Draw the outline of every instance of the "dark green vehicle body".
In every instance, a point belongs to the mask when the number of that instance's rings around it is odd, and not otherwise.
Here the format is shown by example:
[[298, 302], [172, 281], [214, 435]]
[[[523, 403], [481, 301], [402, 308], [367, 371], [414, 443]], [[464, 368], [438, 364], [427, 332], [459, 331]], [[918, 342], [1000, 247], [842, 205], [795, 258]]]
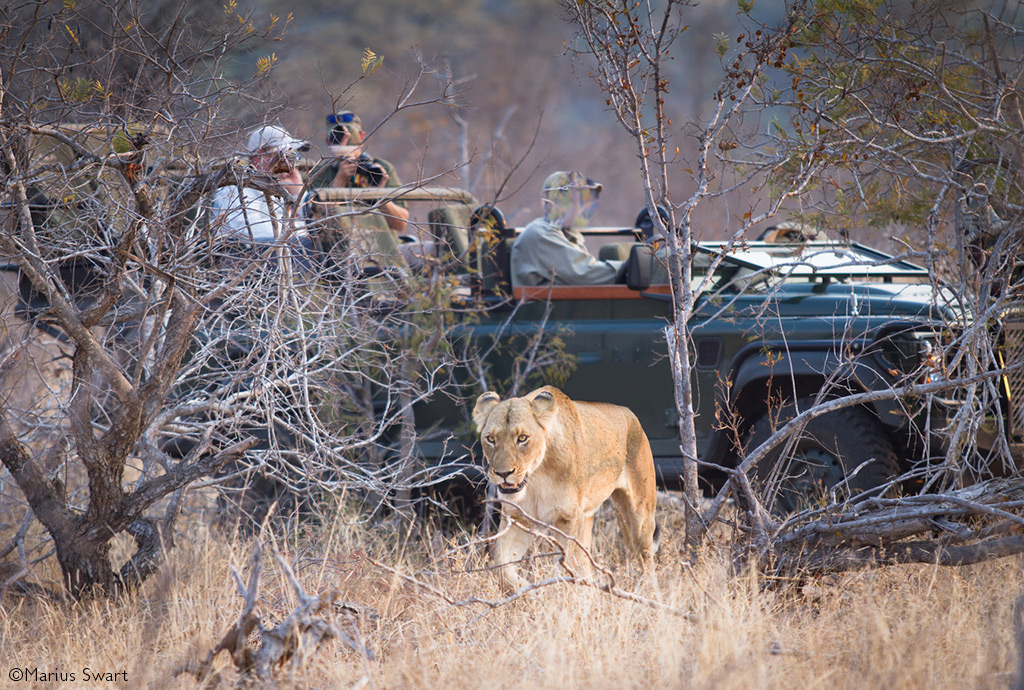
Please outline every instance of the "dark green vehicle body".
[[[958, 320], [951, 298], [929, 284], [927, 271], [865, 247], [813, 242], [796, 245], [752, 243], [723, 261], [699, 295], [690, 324], [696, 438], [699, 459], [716, 465], [733, 466], [739, 457], [732, 438], [746, 438], [755, 422], [768, 412], [770, 402], [814, 397], [828, 383], [833, 394], [889, 389], [928, 376], [927, 359], [938, 345], [944, 328]], [[665, 286], [640, 290], [618, 285], [517, 290], [509, 301], [478, 322], [465, 326], [464, 336], [487, 347], [494, 340], [544, 333], [561, 338], [577, 366], [562, 388], [573, 399], [611, 402], [629, 407], [638, 416], [649, 438], [662, 485], [677, 485], [682, 474], [677, 415], [666, 341], [666, 327], [672, 320], [672, 304]], [[907, 463], [941, 450], [941, 439], [921, 428], [926, 419], [930, 429], [940, 428], [946, 413], [940, 398], [932, 401], [930, 409], [911, 416], [906, 402], [890, 399], [867, 404], [878, 434], [887, 435], [899, 457]], [[419, 452], [428, 460], [453, 459], [461, 454], [475, 463], [474, 439], [467, 425], [467, 402], [460, 408], [448, 403], [426, 405], [416, 413], [424, 433]], [[507, 349], [489, 360], [496, 381], [510, 376], [512, 355]], [[700, 245], [696, 272], [720, 249], [719, 245]], [[722, 409], [734, 410], [738, 434], [722, 426]], [[810, 264], [822, 264], [816, 257], [827, 257], [826, 265], [796, 266], [810, 256]]]

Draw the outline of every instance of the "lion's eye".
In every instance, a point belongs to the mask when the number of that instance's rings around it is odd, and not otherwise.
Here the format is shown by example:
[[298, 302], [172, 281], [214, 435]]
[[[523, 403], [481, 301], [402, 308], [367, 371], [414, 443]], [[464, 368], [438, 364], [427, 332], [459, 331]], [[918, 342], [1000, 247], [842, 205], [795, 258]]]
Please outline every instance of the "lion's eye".
[[517, 439], [517, 443], [521, 444], [525, 443], [529, 440], [529, 436], [525, 434], [520, 434]]
[[485, 441], [490, 445], [494, 445], [495, 443], [495, 438], [493, 435], [489, 435], [485, 437]]

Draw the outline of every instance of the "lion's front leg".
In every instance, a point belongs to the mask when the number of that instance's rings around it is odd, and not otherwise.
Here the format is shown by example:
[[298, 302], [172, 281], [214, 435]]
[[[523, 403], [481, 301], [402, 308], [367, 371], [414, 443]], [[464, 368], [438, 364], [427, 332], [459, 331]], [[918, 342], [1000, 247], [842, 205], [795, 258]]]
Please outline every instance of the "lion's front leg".
[[522, 587], [525, 582], [518, 574], [515, 564], [525, 556], [533, 540], [533, 536], [521, 528], [514, 522], [510, 525], [508, 516], [503, 511], [499, 530], [500, 536], [495, 541], [492, 553], [492, 560], [495, 566], [500, 566], [497, 570], [500, 586], [503, 592], [510, 593]]
[[571, 518], [556, 520], [554, 526], [566, 536], [556, 535], [556, 540], [564, 554], [564, 564], [575, 577], [586, 577], [592, 574], [590, 555], [592, 546], [593, 526], [594, 518], [585, 516], [581, 510]]

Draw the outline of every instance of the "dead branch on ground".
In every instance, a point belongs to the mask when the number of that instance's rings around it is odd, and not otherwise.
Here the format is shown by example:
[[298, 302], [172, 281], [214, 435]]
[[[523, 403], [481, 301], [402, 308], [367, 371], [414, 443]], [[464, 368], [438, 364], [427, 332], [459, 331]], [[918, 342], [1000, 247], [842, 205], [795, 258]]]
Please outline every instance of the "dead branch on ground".
[[[221, 680], [220, 673], [213, 668], [213, 662], [221, 651], [227, 651], [236, 669], [244, 676], [254, 676], [262, 680], [273, 678], [274, 671], [290, 663], [293, 667], [302, 665], [309, 655], [319, 650], [322, 645], [333, 639], [339, 639], [367, 660], [374, 660], [374, 653], [358, 639], [347, 634], [335, 624], [317, 616], [321, 611], [336, 602], [341, 593], [335, 589], [315, 595], [307, 593], [286, 561], [279, 556], [276, 558], [298, 601], [295, 610], [276, 626], [266, 627], [256, 609], [262, 572], [263, 549], [257, 543], [252, 554], [248, 584], [244, 583], [242, 577], [235, 568], [231, 568], [240, 595], [244, 600], [244, 608], [240, 617], [202, 661], [188, 661], [175, 670], [175, 677], [186, 672], [210, 687], [215, 687]], [[353, 607], [342, 606], [348, 610]]]
[[825, 511], [816, 519], [774, 538], [765, 555], [771, 573], [781, 576], [806, 576], [903, 563], [928, 563], [946, 566], [968, 565], [1024, 552], [1024, 479], [994, 479], [946, 493], [889, 498], [872, 497], [848, 502], [835, 511]]

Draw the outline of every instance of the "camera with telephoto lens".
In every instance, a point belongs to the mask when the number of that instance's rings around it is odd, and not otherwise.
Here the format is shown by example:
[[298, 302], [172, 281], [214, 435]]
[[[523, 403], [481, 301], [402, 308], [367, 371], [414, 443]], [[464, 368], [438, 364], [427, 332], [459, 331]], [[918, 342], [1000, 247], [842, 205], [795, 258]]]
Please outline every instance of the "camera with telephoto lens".
[[387, 173], [385, 169], [379, 164], [374, 161], [369, 155], [362, 153], [356, 159], [357, 168], [353, 178], [356, 186], [363, 187], [379, 187], [384, 183], [384, 179]]
[[329, 128], [327, 140], [329, 145], [341, 145], [345, 144], [349, 135], [349, 131], [342, 126], [335, 126], [330, 129]]
[[273, 174], [288, 174], [296, 167], [300, 159], [300, 155], [298, 151], [288, 150], [280, 150], [274, 156], [270, 164], [270, 169]]

